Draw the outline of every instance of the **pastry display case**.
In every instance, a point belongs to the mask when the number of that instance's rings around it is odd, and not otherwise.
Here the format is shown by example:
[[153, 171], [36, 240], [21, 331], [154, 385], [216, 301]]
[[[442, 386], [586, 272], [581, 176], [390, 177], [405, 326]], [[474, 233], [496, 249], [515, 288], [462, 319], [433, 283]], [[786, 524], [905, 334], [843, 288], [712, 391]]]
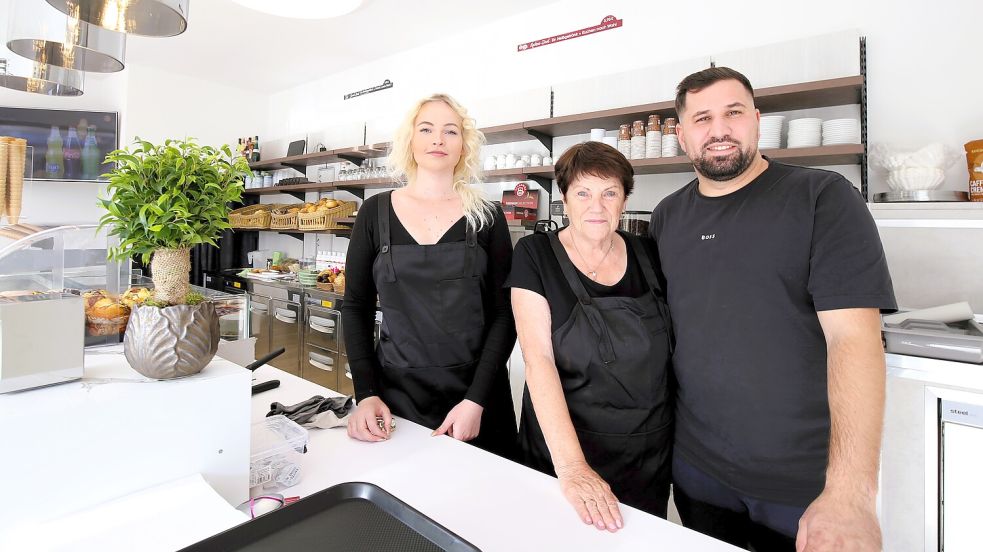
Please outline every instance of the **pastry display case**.
[[[107, 252], [114, 239], [106, 229], [99, 230], [96, 225], [80, 225], [46, 228], [24, 225], [0, 227], [0, 297], [49, 294], [81, 297], [84, 313], [85, 347], [117, 344], [121, 342], [131, 310], [152, 296], [153, 281], [127, 263], [107, 260]], [[191, 285], [192, 290], [215, 302], [223, 339], [239, 339], [246, 336], [247, 320], [239, 314], [244, 312], [244, 297]]]

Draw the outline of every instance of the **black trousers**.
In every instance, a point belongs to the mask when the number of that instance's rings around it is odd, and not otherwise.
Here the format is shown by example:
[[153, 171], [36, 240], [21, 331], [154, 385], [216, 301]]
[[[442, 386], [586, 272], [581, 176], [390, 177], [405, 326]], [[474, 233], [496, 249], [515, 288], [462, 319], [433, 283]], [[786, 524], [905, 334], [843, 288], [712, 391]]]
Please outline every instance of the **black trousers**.
[[804, 508], [768, 502], [743, 495], [726, 486], [684, 461], [676, 453], [673, 460], [673, 491], [674, 501], [684, 526], [691, 529], [741, 548], [758, 552], [794, 552], [798, 520], [804, 512]]

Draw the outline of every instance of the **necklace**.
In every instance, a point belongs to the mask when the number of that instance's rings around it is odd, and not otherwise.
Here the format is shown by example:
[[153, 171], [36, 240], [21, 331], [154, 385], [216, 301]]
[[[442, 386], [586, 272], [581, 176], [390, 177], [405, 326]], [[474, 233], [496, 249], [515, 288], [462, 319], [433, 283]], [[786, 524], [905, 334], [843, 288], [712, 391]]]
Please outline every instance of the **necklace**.
[[[588, 271], [588, 276], [595, 281], [597, 280], [597, 270], [612, 250], [614, 245], [614, 238], [612, 237], [609, 246], [602, 257], [594, 267], [594, 268]], [[583, 261], [585, 265], [589, 267], [586, 257], [580, 251], [573, 234], [571, 234], [571, 241], [572, 241], [576, 251]]]

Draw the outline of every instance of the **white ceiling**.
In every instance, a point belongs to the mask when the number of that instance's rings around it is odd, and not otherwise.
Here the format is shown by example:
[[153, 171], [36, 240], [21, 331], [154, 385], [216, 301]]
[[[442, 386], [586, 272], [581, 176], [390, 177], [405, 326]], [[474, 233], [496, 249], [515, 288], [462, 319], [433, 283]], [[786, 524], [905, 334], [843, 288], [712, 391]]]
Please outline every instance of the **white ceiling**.
[[273, 17], [243, 7], [229, 0], [193, 0], [190, 5], [188, 30], [179, 36], [168, 38], [127, 37], [126, 65], [148, 66], [194, 77], [221, 82], [262, 92], [273, 92], [378, 59], [489, 23], [495, 20], [552, 3], [557, 0], [367, 0], [365, 5], [353, 13], [334, 19], [311, 21]]

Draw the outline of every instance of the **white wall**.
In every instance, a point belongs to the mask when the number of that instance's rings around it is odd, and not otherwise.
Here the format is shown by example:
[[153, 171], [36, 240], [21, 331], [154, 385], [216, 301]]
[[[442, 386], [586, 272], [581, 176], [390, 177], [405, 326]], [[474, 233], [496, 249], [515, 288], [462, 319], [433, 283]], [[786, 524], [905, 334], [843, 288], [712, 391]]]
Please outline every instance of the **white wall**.
[[134, 65], [128, 69], [127, 105], [125, 143], [130, 143], [136, 136], [157, 143], [167, 138], [195, 137], [199, 143], [215, 146], [226, 144], [234, 145], [238, 137], [259, 135], [262, 143], [268, 117], [268, 96], [224, 83], [198, 79], [149, 67]]

